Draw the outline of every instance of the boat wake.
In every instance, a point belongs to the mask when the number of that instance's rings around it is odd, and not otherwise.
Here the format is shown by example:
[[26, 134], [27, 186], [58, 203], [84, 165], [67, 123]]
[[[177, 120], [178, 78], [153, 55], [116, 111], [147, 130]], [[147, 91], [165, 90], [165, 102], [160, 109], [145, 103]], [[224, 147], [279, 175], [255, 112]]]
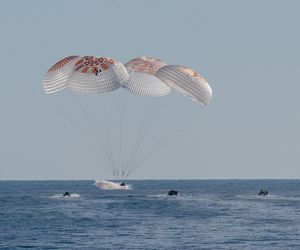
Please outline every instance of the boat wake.
[[70, 196], [65, 196], [62, 194], [57, 194], [50, 196], [50, 198], [55, 199], [77, 199], [81, 197], [79, 194], [73, 193], [75, 194], [70, 194]]

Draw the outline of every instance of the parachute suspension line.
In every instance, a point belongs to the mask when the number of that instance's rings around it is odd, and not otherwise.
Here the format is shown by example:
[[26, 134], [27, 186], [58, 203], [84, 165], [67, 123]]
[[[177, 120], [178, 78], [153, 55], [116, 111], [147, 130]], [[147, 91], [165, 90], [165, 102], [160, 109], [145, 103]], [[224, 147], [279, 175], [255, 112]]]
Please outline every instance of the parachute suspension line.
[[[77, 98], [82, 111], [86, 121], [88, 125], [93, 132], [94, 136], [95, 134], [96, 141], [98, 145], [104, 152], [104, 154], [108, 160], [110, 166], [111, 166], [113, 173], [114, 177], [115, 176], [115, 172], [117, 172], [116, 166], [115, 165], [110, 147], [107, 148], [104, 143], [105, 142], [109, 143], [109, 140], [103, 140], [97, 131], [97, 130], [94, 124], [87, 113], [85, 105], [81, 102], [80, 98]], [[107, 133], [108, 135], [108, 132]]]
[[153, 148], [139, 163], [135, 165], [129, 170], [128, 175], [130, 174], [139, 167], [147, 160], [152, 157], [166, 144], [177, 134], [189, 125], [196, 117], [197, 116], [193, 115], [195, 113], [192, 113], [188, 120], [187, 118], [184, 123], [179, 127], [165, 137], [163, 139], [161, 142], [156, 144]]
[[155, 110], [156, 111], [151, 114], [150, 112], [150, 108], [148, 108], [147, 112], [144, 113], [144, 116], [140, 126], [140, 132], [139, 132], [137, 140], [136, 140], [134, 148], [130, 158], [127, 162], [125, 166], [125, 168], [126, 178], [129, 174], [129, 172], [131, 164], [133, 163], [138, 152], [141, 148], [143, 143], [144, 143], [145, 139], [150, 132], [153, 127], [155, 123], [158, 119], [160, 115], [166, 104], [166, 98], [162, 98], [163, 100], [161, 104], [160, 102], [156, 105]]
[[[105, 127], [104, 126], [105, 142], [107, 143], [109, 151], [112, 152], [111, 140], [112, 140], [110, 136], [110, 129], [109, 131], [110, 126], [108, 124], [108, 115], [107, 106], [111, 107], [111, 105], [103, 105], [104, 107], [104, 121], [103, 123]], [[114, 173], [113, 174], [115, 178], [118, 178], [118, 172], [117, 167], [113, 160], [113, 153], [111, 153], [112, 160], [113, 164]]]
[[99, 154], [98, 150], [89, 143], [87, 137], [80, 127], [75, 125], [77, 123], [70, 117], [72, 116], [68, 115], [66, 111], [62, 105], [60, 105], [58, 109], [63, 115], [63, 116], [68, 122], [71, 126], [80, 136], [83, 142], [88, 146], [91, 151], [95, 153], [96, 157], [97, 158], [95, 158], [98, 164], [103, 165], [108, 169], [111, 170], [108, 165], [108, 164], [103, 161], [99, 156]]
[[143, 119], [141, 119], [140, 125], [138, 129], [137, 136], [134, 147], [132, 151], [132, 153], [130, 153], [130, 156], [126, 163], [125, 162], [124, 170], [127, 176], [128, 168], [129, 164], [130, 164], [134, 157], [139, 146], [143, 136], [142, 136], [145, 125], [146, 123], [147, 125], [147, 115], [149, 111], [149, 108], [147, 111], [143, 110], [144, 112]]
[[124, 116], [125, 102], [122, 96], [122, 94], [120, 90], [119, 89], [117, 98], [118, 100], [118, 104], [119, 122], [119, 144], [118, 163], [118, 173], [120, 178], [124, 178], [125, 175], [124, 170], [122, 167], [123, 163], [123, 124]]

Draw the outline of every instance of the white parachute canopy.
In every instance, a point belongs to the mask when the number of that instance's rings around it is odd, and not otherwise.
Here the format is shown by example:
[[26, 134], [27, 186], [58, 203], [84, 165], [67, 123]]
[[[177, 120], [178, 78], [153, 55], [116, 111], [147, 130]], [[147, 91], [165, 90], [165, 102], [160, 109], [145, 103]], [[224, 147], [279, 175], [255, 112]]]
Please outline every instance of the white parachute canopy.
[[163, 82], [155, 76], [156, 71], [167, 64], [159, 59], [148, 57], [138, 57], [126, 63], [125, 67], [129, 73], [129, 80], [122, 86], [126, 89], [133, 93], [144, 96], [162, 96], [166, 95], [170, 92], [171, 88], [169, 87]]
[[206, 105], [209, 103], [212, 97], [212, 92], [211, 88], [205, 79], [199, 74], [188, 67], [176, 65], [168, 65], [159, 59], [155, 59], [150, 57], [138, 57], [128, 62], [125, 66], [121, 63], [113, 59], [105, 57], [86, 56], [82, 57], [78, 56], [70, 56], [63, 59], [51, 67], [47, 72], [43, 80], [45, 93], [49, 94], [57, 92], [67, 88], [82, 94], [99, 94], [113, 91], [121, 87], [133, 93], [144, 96], [163, 96], [168, 94], [172, 88], [196, 101]]
[[184, 66], [174, 65], [167, 65], [160, 68], [154, 75], [160, 79], [168, 85], [176, 90], [180, 93], [191, 98], [193, 100], [201, 103], [204, 105], [208, 105], [212, 97], [212, 92], [211, 88], [205, 79], [199, 74], [193, 70], [189, 68]]

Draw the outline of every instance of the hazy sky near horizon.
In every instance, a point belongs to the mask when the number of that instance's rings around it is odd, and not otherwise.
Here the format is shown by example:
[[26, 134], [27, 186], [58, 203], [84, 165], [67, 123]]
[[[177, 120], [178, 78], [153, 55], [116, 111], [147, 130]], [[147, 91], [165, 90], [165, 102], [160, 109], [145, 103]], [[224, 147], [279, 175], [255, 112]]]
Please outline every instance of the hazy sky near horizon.
[[[125, 63], [135, 57], [145, 55], [160, 58], [170, 64], [186, 65], [201, 73], [209, 82], [213, 91], [213, 100], [206, 108], [174, 92], [164, 100], [146, 101], [149, 109], [155, 110], [162, 102], [164, 106], [146, 139], [141, 154], [145, 154], [162, 138], [168, 135], [166, 131], [175, 131], [188, 121], [186, 126], [164, 143], [157, 152], [132, 173], [129, 178], [139, 179], [194, 178], [300, 178], [300, 26], [300, 1], [174, 1], [143, 1], [139, 0], [125, 1], [117, 0], [101, 1], [23, 1], [5, 0], [0, 2], [0, 34], [1, 38], [0, 55], [1, 80], [0, 103], [1, 126], [0, 133], [0, 180], [23, 179], [102, 179], [113, 178], [111, 172], [101, 164], [102, 156], [90, 150], [97, 146], [94, 141], [89, 148], [72, 124], [80, 124], [80, 129], [90, 132], [90, 126], [82, 122], [82, 113], [77, 116], [78, 100], [68, 93], [54, 96], [45, 95], [42, 86], [42, 78], [49, 67], [62, 58], [73, 54], [108, 56]], [[126, 102], [127, 112], [124, 104], [124, 132], [128, 126], [124, 140], [137, 140], [137, 131], [130, 123], [145, 113], [140, 99], [127, 93], [105, 95], [96, 105], [89, 100], [86, 104], [91, 116], [97, 114], [93, 124], [103, 123], [105, 110], [103, 106], [115, 105], [121, 99]], [[120, 129], [113, 116], [105, 121], [111, 133]], [[73, 112], [71, 122], [61, 112], [61, 106]], [[119, 151], [118, 147], [112, 144], [112, 150]], [[130, 141], [125, 149], [130, 151]], [[79, 98], [82, 103], [87, 98]]]

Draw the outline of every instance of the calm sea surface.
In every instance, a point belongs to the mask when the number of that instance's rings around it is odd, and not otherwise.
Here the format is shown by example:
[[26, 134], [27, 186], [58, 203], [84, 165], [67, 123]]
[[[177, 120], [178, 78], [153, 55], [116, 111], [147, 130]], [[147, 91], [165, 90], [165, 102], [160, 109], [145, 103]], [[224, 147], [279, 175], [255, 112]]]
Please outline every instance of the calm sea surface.
[[[133, 190], [117, 190], [109, 191], [101, 190], [94, 185], [94, 181], [0, 181], [0, 249], [20, 249], [25, 248], [48, 249], [300, 249], [300, 180], [159, 180], [136, 181], [126, 181], [131, 184]], [[260, 189], [268, 189], [270, 194], [264, 198], [257, 195]], [[166, 195], [168, 190], [174, 188], [180, 193], [177, 197]], [[68, 191], [74, 196], [69, 198], [62, 198], [61, 194]]]

